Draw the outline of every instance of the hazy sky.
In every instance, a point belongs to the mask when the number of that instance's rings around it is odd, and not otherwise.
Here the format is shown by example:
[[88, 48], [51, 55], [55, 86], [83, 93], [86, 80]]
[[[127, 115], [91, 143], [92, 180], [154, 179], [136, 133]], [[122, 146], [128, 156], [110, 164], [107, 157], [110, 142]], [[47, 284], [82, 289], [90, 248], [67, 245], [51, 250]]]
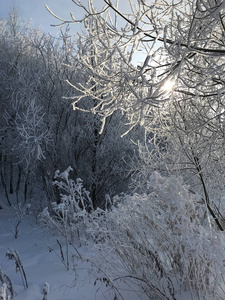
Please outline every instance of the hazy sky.
[[25, 20], [32, 19], [32, 24], [35, 28], [41, 26], [43, 31], [49, 31], [53, 33], [58, 30], [50, 26], [50, 24], [58, 24], [58, 21], [44, 8], [46, 3], [52, 11], [59, 16], [63, 18], [70, 19], [70, 12], [73, 12], [76, 17], [79, 17], [79, 13], [81, 16], [81, 12], [75, 5], [71, 0], [0, 0], [0, 18], [6, 18], [11, 9], [14, 7], [18, 10], [21, 17]]

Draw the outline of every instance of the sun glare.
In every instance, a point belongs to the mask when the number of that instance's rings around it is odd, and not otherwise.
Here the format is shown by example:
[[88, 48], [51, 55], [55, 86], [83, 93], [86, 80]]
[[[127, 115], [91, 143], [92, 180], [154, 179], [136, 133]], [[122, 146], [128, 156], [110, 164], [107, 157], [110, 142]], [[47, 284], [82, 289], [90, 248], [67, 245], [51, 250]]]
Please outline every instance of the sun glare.
[[175, 82], [174, 80], [168, 80], [163, 84], [162, 89], [167, 92], [173, 91], [171, 90], [174, 88]]

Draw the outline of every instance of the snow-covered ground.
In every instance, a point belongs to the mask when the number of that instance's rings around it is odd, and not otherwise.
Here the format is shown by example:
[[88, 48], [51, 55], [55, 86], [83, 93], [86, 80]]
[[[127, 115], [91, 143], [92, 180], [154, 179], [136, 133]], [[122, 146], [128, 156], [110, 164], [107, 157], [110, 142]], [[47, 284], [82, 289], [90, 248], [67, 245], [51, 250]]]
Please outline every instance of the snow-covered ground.
[[[43, 293], [44, 283], [47, 282], [50, 288], [47, 300], [91, 300], [114, 299], [114, 295], [106, 285], [100, 281], [95, 282], [96, 278], [93, 274], [93, 266], [86, 259], [91, 258], [93, 254], [94, 250], [83, 246], [78, 249], [85, 261], [74, 257], [74, 267], [72, 264], [68, 272], [61, 259], [60, 248], [57, 239], [63, 244], [63, 238], [52, 233], [48, 228], [40, 226], [36, 221], [34, 217], [25, 218], [19, 226], [19, 232], [17, 240], [14, 237], [15, 225], [17, 221], [16, 211], [12, 208], [0, 209], [0, 265], [2, 272], [11, 278], [15, 292], [15, 300], [43, 300]], [[15, 261], [7, 259], [6, 254], [8, 249], [13, 249], [18, 252], [27, 277], [28, 285], [28, 289], [24, 289], [20, 273], [16, 272]], [[125, 299], [133, 300], [137, 300], [137, 295], [125, 295]]]
[[[8, 276], [12, 281], [15, 294], [14, 300], [119, 300], [149, 300], [138, 283], [132, 282], [130, 286], [122, 280], [116, 280], [116, 285], [114, 290], [106, 280], [111, 276], [112, 280], [118, 277], [120, 265], [116, 260], [112, 260], [111, 253], [104, 253], [105, 257], [101, 262], [101, 258], [96, 247], [80, 246], [78, 242], [76, 246], [83, 259], [78, 258], [75, 250], [71, 247], [69, 251], [70, 263], [69, 271], [62, 259], [62, 252], [66, 261], [66, 254], [65, 239], [54, 232], [47, 227], [40, 224], [40, 220], [31, 215], [31, 216], [23, 218], [22, 222], [19, 226], [19, 232], [17, 240], [14, 236], [15, 229], [18, 219], [15, 208], [5, 208], [0, 210], [0, 266], [2, 273]], [[27, 277], [28, 286], [25, 290], [20, 272], [16, 272], [15, 260], [8, 260], [6, 253], [9, 249], [13, 249], [18, 252]], [[176, 293], [176, 300], [195, 300], [199, 299], [195, 293], [182, 290]], [[49, 286], [49, 292], [47, 298], [44, 297], [43, 289], [46, 282]], [[109, 260], [111, 269], [106, 269], [105, 261]], [[2, 284], [0, 271], [0, 288]], [[97, 269], [101, 267], [101, 272]], [[215, 299], [224, 299], [220, 297]], [[206, 300], [212, 300], [211, 297]], [[114, 270], [114, 274], [110, 273]], [[179, 287], [175, 290], [179, 291]]]

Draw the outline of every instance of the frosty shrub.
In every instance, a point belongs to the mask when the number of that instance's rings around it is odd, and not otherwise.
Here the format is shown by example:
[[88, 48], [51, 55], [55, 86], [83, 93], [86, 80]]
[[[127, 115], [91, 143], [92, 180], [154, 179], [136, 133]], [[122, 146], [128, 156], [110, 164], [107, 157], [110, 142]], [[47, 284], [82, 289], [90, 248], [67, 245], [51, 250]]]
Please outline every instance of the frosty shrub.
[[[224, 299], [225, 295], [223, 288], [224, 258], [224, 246], [222, 233], [205, 227], [201, 223], [201, 219], [204, 213], [199, 205], [196, 196], [190, 194], [187, 186], [185, 186], [180, 178], [174, 177], [163, 178], [157, 173], [153, 173], [148, 183], [148, 194], [130, 196], [124, 195], [116, 198], [118, 203], [111, 210], [105, 212], [105, 225], [98, 228], [107, 234], [107, 243], [101, 249], [111, 248], [119, 259], [121, 275], [117, 274], [117, 278], [130, 279], [142, 286], [149, 299], [181, 299], [183, 290], [190, 294], [189, 299]], [[111, 268], [115, 271], [115, 260]]]
[[[60, 173], [59, 170], [56, 171], [54, 176], [55, 180], [53, 184], [58, 187], [59, 191], [60, 191], [61, 201], [54, 209], [58, 215], [60, 212], [63, 216], [65, 212], [68, 218], [70, 217], [74, 217], [74, 213], [76, 213], [80, 211], [85, 211], [83, 210], [89, 211], [93, 210], [93, 205], [89, 195], [89, 192], [83, 187], [83, 183], [81, 179], [79, 177], [75, 182], [74, 180], [69, 178], [69, 173], [74, 170], [70, 167], [68, 167], [64, 172]], [[66, 209], [67, 208], [70, 207], [70, 212], [64, 209]], [[69, 212], [70, 216], [68, 214]]]
[[52, 209], [54, 214], [53, 218], [58, 220], [62, 224], [63, 228], [67, 230], [67, 234], [69, 234], [72, 241], [75, 235], [80, 239], [85, 230], [84, 231], [84, 226], [85, 220], [89, 213], [93, 211], [93, 204], [88, 192], [83, 186], [83, 181], [79, 178], [75, 181], [69, 178], [69, 173], [73, 170], [69, 166], [65, 171], [61, 173], [58, 171], [55, 172], [55, 180], [53, 183], [58, 189], [60, 193], [60, 203], [52, 202]]
[[31, 204], [29, 203], [22, 205], [21, 202], [16, 205], [13, 206], [16, 212], [16, 220], [13, 222], [14, 228], [12, 231], [16, 240], [18, 237], [19, 231], [19, 227], [23, 220], [28, 216], [29, 216], [30, 212], [29, 210], [31, 206]]
[[6, 253], [6, 257], [10, 260], [14, 260], [15, 262], [16, 268], [16, 272], [20, 272], [21, 277], [23, 285], [25, 290], [28, 288], [28, 284], [26, 274], [22, 263], [19, 255], [17, 251], [13, 249], [9, 249]]
[[[83, 183], [81, 179], [74, 180], [69, 178], [70, 173], [73, 169], [69, 166], [64, 172], [55, 171], [55, 179], [53, 183], [58, 189], [60, 193], [60, 201], [51, 203], [51, 208], [50, 213], [48, 209], [49, 208], [45, 208], [41, 215], [41, 219], [55, 229], [65, 238], [66, 242], [66, 256], [65, 263], [68, 270], [69, 268], [69, 264], [68, 249], [69, 245], [73, 245], [73, 247], [76, 251], [79, 257], [81, 258], [80, 254], [75, 247], [75, 240], [80, 242], [80, 245], [84, 239], [86, 242], [87, 229], [87, 225], [91, 222], [87, 219], [89, 219], [89, 215], [94, 212], [93, 205], [92, 201], [87, 190], [83, 187]], [[64, 257], [62, 250], [62, 245], [58, 242], [60, 246], [61, 257]]]
[[1, 285], [0, 286], [0, 300], [9, 300], [14, 299], [14, 291], [12, 282], [8, 275], [2, 273], [4, 272], [2, 270], [0, 266], [0, 284], [3, 284]]
[[99, 209], [93, 210], [92, 202], [80, 179], [75, 181], [69, 178], [69, 172], [73, 170], [69, 167], [66, 171], [61, 173], [57, 170], [54, 183], [59, 189], [61, 194], [60, 203], [52, 203], [53, 214], [50, 215], [46, 208], [42, 216], [66, 238], [67, 248], [67, 268], [69, 268], [68, 245], [75, 242], [75, 234], [80, 242], [94, 242], [100, 253], [99, 266], [96, 256], [95, 267], [100, 271], [105, 270], [104, 277], [114, 283], [124, 280], [129, 284], [130, 280], [143, 289], [146, 296], [150, 299], [181, 299], [183, 291], [189, 294], [189, 299], [224, 299], [225, 295], [224, 288], [224, 246], [222, 232], [218, 232], [216, 228], [210, 227], [203, 222], [205, 210], [199, 202], [199, 198], [195, 195], [190, 193], [187, 187], [180, 178], [175, 176], [163, 177], [156, 172], [150, 176], [145, 194], [121, 195], [114, 198], [110, 205], [103, 210]]

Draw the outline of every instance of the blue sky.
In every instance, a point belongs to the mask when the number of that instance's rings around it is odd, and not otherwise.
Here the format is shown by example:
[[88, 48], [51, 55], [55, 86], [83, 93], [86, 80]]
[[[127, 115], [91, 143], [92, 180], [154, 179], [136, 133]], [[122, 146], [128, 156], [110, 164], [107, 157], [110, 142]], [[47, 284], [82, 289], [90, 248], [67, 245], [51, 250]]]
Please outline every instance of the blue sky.
[[[57, 32], [59, 27], [55, 27], [49, 26], [52, 24], [59, 24], [59, 21], [50, 14], [45, 7], [46, 4], [54, 13], [60, 17], [65, 19], [70, 20], [70, 12], [72, 12], [76, 18], [81, 18], [84, 14], [83, 10], [78, 8], [71, 0], [0, 0], [0, 18], [7, 18], [8, 13], [15, 7], [18, 11], [21, 17], [26, 21], [31, 19], [33, 27], [38, 28], [42, 31], [49, 32], [54, 36]], [[76, 34], [76, 32], [80, 30], [80, 24], [74, 24], [70, 26], [71, 33]], [[123, 10], [129, 9], [128, 0], [121, 0], [120, 5]], [[103, 0], [94, 0], [93, 2], [100, 7], [102, 8]], [[137, 60], [142, 60], [142, 55], [139, 53], [137, 53]], [[83, 3], [87, 3], [88, 0], [82, 0]]]
[[[81, 12], [75, 5], [71, 0], [0, 0], [0, 18], [6, 18], [11, 9], [14, 7], [18, 10], [20, 15], [23, 19], [27, 21], [27, 20], [32, 19], [32, 25], [36, 28], [40, 26], [42, 30], [49, 32], [54, 33], [58, 30], [55, 28], [50, 26], [50, 24], [58, 24], [57, 20], [46, 10], [45, 5], [46, 3], [52, 11], [59, 16], [63, 18], [70, 19], [70, 12], [73, 12], [76, 17], [79, 17], [80, 14], [81, 16]], [[78, 28], [77, 26], [73, 28]]]
[[[32, 19], [32, 23], [33, 27], [38, 28], [40, 25], [42, 30], [47, 32], [56, 33], [58, 28], [53, 27], [49, 24], [59, 24], [57, 20], [46, 10], [45, 5], [47, 5], [54, 13], [60, 17], [65, 19], [70, 20], [70, 12], [72, 12], [76, 18], [82, 17], [84, 13], [82, 9], [77, 7], [71, 0], [0, 0], [0, 18], [6, 18], [9, 12], [15, 7], [18, 11], [21, 17], [26, 21]], [[129, 0], [120, 0], [120, 7], [126, 10], [129, 6]], [[94, 6], [102, 7], [104, 2], [103, 0], [93, 0]], [[80, 25], [74, 25], [70, 27], [75, 32], [80, 29]], [[89, 0], [82, 0], [82, 3], [87, 3]]]

